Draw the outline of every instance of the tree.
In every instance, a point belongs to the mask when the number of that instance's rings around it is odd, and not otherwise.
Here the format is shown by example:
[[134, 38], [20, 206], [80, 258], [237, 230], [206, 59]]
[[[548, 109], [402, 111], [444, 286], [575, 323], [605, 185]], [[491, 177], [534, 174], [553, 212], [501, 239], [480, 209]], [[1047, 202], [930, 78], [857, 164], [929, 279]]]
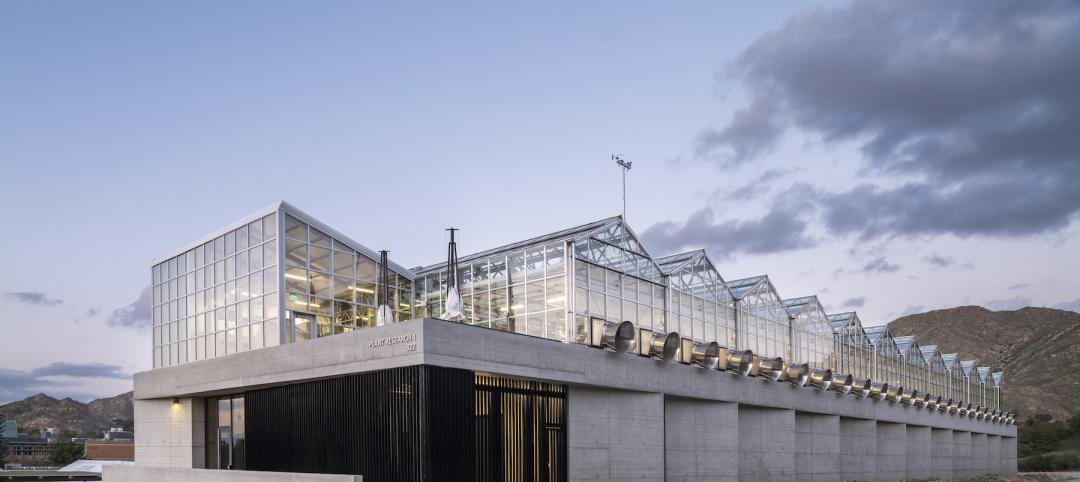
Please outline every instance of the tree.
[[53, 446], [49, 457], [50, 464], [58, 466], [66, 466], [84, 457], [84, 447], [69, 440], [64, 440], [51, 445]]

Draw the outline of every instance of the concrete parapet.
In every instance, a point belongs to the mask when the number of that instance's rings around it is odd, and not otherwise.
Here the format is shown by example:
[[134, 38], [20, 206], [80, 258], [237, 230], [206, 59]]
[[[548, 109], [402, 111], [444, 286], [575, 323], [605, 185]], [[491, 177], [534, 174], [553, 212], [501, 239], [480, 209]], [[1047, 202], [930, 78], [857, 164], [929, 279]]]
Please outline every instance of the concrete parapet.
[[939, 479], [949, 479], [953, 477], [953, 467], [954, 461], [953, 450], [954, 444], [953, 431], [949, 429], [932, 428], [931, 433], [931, 477]]
[[920, 479], [932, 477], [935, 473], [933, 466], [932, 441], [931, 427], [908, 425], [906, 429], [906, 472], [906, 479]]
[[876, 467], [878, 480], [905, 480], [907, 470], [905, 453], [907, 449], [906, 440], [906, 425], [895, 423], [877, 421], [876, 426]]
[[833, 415], [825, 415], [802, 412], [795, 412], [795, 440], [794, 444], [796, 481], [832, 481], [840, 479], [840, 417]]
[[957, 431], [953, 430], [953, 474], [951, 478], [958, 479], [971, 478], [973, 470], [970, 464], [971, 454], [971, 433], [964, 431]]

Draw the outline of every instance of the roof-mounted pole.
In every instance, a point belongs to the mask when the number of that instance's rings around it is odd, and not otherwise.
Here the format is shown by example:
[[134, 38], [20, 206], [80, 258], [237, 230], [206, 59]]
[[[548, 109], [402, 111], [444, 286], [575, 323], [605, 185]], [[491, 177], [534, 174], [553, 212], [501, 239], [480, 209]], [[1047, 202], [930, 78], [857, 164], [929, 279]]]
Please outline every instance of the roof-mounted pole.
[[376, 322], [376, 326], [384, 326], [392, 323], [393, 319], [389, 304], [389, 287], [390, 279], [388, 265], [388, 250], [380, 250], [379, 273], [379, 307], [377, 311]]
[[621, 167], [622, 179], [622, 214], [623, 222], [626, 222], [626, 174], [631, 168], [633, 162], [622, 160], [621, 155], [612, 155], [611, 158], [615, 163]]
[[446, 300], [444, 310], [440, 317], [447, 320], [454, 321], [464, 321], [465, 318], [462, 311], [462, 301], [458, 289], [458, 258], [455, 234], [458, 229], [453, 227], [447, 228], [450, 233], [450, 240], [447, 249], [447, 286], [445, 296]]

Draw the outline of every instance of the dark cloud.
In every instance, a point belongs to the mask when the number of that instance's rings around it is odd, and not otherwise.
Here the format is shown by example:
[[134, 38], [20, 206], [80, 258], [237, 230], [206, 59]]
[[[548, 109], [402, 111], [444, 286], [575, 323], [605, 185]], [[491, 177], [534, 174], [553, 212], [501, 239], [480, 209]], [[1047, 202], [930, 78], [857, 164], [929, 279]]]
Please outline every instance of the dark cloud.
[[850, 298], [844, 301], [841, 306], [843, 308], [857, 308], [865, 306], [866, 300], [865, 296], [856, 297]]
[[0, 403], [15, 401], [40, 392], [45, 392], [58, 397], [70, 396], [77, 399], [86, 400], [96, 397], [93, 395], [71, 390], [71, 388], [80, 385], [80, 379], [95, 378], [122, 379], [130, 379], [131, 375], [123, 372], [120, 366], [97, 363], [81, 364], [59, 362], [27, 371], [23, 371], [0, 368]]
[[149, 328], [152, 324], [151, 314], [152, 306], [152, 295], [151, 288], [147, 287], [142, 290], [136, 300], [128, 305], [113, 311], [107, 321], [110, 326], [119, 327], [141, 329]]
[[714, 196], [727, 200], [744, 201], [752, 200], [761, 196], [768, 192], [772, 184], [776, 181], [798, 170], [797, 168], [787, 169], [777, 169], [767, 170], [750, 182], [740, 187], [733, 190], [722, 188], [716, 190]]
[[955, 264], [955, 261], [952, 257], [935, 254], [931, 254], [925, 257], [924, 256], [924, 261], [934, 266], [943, 268], [951, 266]]
[[667, 221], [654, 224], [641, 233], [642, 242], [653, 252], [667, 254], [705, 247], [715, 258], [727, 258], [742, 254], [766, 254], [808, 248], [817, 245], [817, 240], [808, 234], [806, 219], [808, 206], [793, 202], [797, 197], [776, 200], [772, 210], [760, 218], [745, 220], [733, 220], [717, 221], [712, 209], [707, 207], [694, 212], [683, 222]]
[[769, 151], [790, 127], [825, 140], [858, 142], [869, 172], [899, 177], [899, 183], [886, 187], [867, 184], [819, 197], [828, 228], [860, 237], [939, 235], [1016, 237], [1059, 230], [1074, 220], [1080, 211], [1080, 115], [1080, 3], [1068, 1], [1019, 2], [970, 0], [856, 1], [844, 7], [816, 9], [796, 17], [746, 48], [722, 76], [744, 86], [752, 101], [734, 115], [726, 127], [701, 133], [695, 144], [696, 157], [728, 164], [747, 161]]
[[5, 298], [11, 300], [21, 303], [34, 305], [47, 306], [56, 306], [62, 304], [63, 300], [48, 297], [45, 293], [39, 292], [9, 292], [4, 295]]
[[864, 265], [861, 271], [865, 273], [890, 273], [898, 271], [900, 269], [900, 265], [889, 263], [884, 256], [878, 257], [871, 260]]

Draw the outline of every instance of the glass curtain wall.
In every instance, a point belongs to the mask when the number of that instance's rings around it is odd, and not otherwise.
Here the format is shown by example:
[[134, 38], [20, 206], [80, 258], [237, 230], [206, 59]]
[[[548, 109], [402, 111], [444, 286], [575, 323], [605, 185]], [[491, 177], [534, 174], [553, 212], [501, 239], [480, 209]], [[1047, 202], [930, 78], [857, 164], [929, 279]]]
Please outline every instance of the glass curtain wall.
[[994, 387], [992, 408], [998, 409], [1002, 409], [1002, 401], [1001, 399], [1003, 391], [1003, 372], [992, 372], [993, 387]]
[[855, 311], [837, 314], [827, 315], [834, 332], [837, 359], [835, 369], [842, 373], [851, 373], [855, 378], [864, 379], [873, 377], [872, 365], [874, 357], [873, 348]]
[[832, 329], [829, 320], [816, 296], [797, 298], [784, 300], [791, 322], [794, 345], [791, 359], [798, 363], [807, 363], [813, 368], [833, 368], [835, 364], [832, 342]]
[[963, 372], [960, 366], [957, 352], [950, 354], [943, 354], [942, 357], [946, 372], [946, 379], [947, 391], [942, 394], [945, 398], [950, 398], [958, 400], [962, 397], [962, 389], [964, 381]]
[[963, 393], [959, 400], [973, 401], [978, 392], [978, 390], [974, 388], [978, 381], [977, 375], [975, 367], [976, 361], [974, 360], [965, 360], [960, 363], [962, 371], [964, 376]]
[[992, 381], [989, 367], [978, 367], [977, 371], [978, 381], [978, 393], [975, 402], [984, 406], [989, 406], [990, 393], [992, 390]]
[[682, 337], [705, 342], [716, 342], [722, 346], [732, 348], [736, 347], [735, 328], [734, 298], [711, 261], [702, 250], [660, 258], [657, 262], [667, 277], [671, 292], [671, 299], [669, 315], [670, 325], [668, 330], [678, 332]]
[[780, 297], [766, 275], [727, 282], [736, 300], [736, 329], [739, 338], [737, 346], [741, 349], [748, 349], [764, 357], [778, 357], [791, 358], [790, 321], [787, 311]]
[[[382, 282], [378, 278], [379, 269], [376, 261], [364, 253], [353, 248], [347, 243], [285, 212], [284, 218], [284, 259], [285, 319], [284, 342], [291, 342], [349, 332], [358, 328], [374, 326], [376, 309], [384, 300], [378, 299]], [[412, 281], [406, 276], [391, 269], [388, 284], [388, 299], [384, 301], [391, 308], [395, 321], [403, 321], [412, 318]]]
[[259, 217], [152, 267], [153, 368], [176, 365], [279, 344], [277, 212]]
[[927, 365], [927, 386], [926, 391], [935, 395], [944, 395], [947, 391], [947, 379], [948, 375], [943, 358], [936, 345], [922, 347], [923, 357]]
[[866, 332], [875, 349], [874, 379], [883, 381], [891, 385], [896, 384], [901, 384], [900, 375], [900, 353], [892, 336], [885, 326], [866, 327]]

